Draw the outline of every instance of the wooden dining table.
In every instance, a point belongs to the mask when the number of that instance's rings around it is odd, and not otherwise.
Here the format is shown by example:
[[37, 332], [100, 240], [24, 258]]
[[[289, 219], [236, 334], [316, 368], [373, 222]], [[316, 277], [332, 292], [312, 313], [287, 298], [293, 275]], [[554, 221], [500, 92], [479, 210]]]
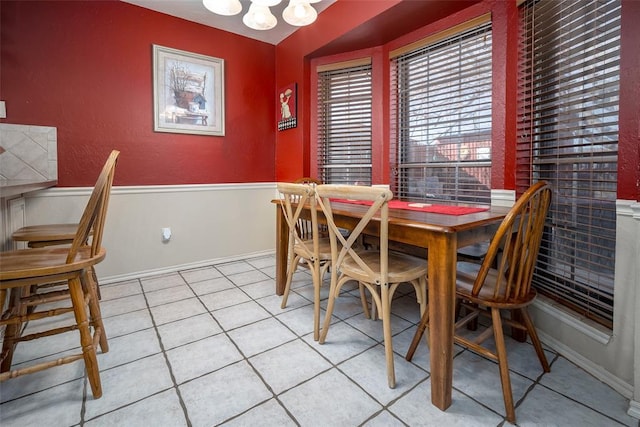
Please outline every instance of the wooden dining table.
[[[454, 215], [393, 208], [389, 209], [389, 240], [405, 244], [427, 249], [429, 314], [431, 402], [441, 410], [447, 410], [452, 401], [453, 349], [457, 249], [488, 240], [496, 231], [500, 223], [509, 211], [507, 207], [492, 206], [482, 211], [460, 215]], [[283, 295], [286, 279], [288, 238], [288, 227], [278, 200], [273, 200], [276, 207], [276, 295]], [[353, 229], [366, 211], [367, 206], [341, 202], [332, 202], [332, 209], [337, 227], [348, 229]], [[379, 232], [379, 222], [374, 221], [364, 230], [367, 235], [377, 236]], [[322, 212], [318, 211], [318, 222], [324, 222]], [[301, 216], [309, 218], [309, 209], [305, 210]]]

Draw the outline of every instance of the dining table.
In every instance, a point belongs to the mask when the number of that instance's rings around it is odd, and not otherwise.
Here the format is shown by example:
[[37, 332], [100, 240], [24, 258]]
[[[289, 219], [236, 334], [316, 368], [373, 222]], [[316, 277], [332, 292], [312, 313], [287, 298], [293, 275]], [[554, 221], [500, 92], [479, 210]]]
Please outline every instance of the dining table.
[[[431, 390], [431, 401], [438, 409], [445, 410], [452, 404], [454, 326], [457, 249], [489, 240], [509, 211], [508, 207], [490, 205], [454, 204], [440, 205], [425, 203], [414, 203], [392, 200], [390, 204], [388, 233], [390, 241], [426, 249], [426, 260], [428, 267], [429, 331]], [[283, 295], [286, 279], [288, 238], [288, 227], [278, 199], [272, 201], [276, 206], [276, 295]], [[367, 206], [346, 200], [333, 200], [331, 206], [336, 225], [347, 230], [354, 228], [367, 210]], [[378, 236], [380, 223], [374, 219], [364, 231], [367, 235]], [[301, 217], [311, 218], [308, 205], [302, 212]], [[327, 222], [318, 209], [318, 222]]]

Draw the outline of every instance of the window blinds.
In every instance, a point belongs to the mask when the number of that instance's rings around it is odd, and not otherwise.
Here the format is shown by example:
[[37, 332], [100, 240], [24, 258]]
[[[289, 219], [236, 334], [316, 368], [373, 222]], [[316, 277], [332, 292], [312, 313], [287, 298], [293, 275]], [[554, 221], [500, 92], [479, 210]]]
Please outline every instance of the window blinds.
[[318, 69], [318, 165], [319, 177], [324, 183], [370, 185], [372, 168], [371, 154], [372, 150], [372, 89], [371, 62], [366, 60], [366, 63], [342, 68]]
[[520, 193], [533, 182], [545, 179], [553, 185], [554, 196], [533, 285], [543, 293], [610, 327], [613, 319], [613, 290], [616, 226], [618, 110], [620, 25], [620, 2], [616, 0], [587, 0], [578, 2], [528, 1], [520, 6], [521, 26], [519, 76], [519, 102], [517, 164], [517, 186]]
[[491, 24], [488, 22], [436, 41], [397, 56], [392, 59], [392, 138], [390, 159], [396, 159], [391, 169], [396, 178], [394, 192], [399, 198], [419, 200], [431, 199], [456, 201], [490, 203], [491, 147], [491, 101], [492, 73]]

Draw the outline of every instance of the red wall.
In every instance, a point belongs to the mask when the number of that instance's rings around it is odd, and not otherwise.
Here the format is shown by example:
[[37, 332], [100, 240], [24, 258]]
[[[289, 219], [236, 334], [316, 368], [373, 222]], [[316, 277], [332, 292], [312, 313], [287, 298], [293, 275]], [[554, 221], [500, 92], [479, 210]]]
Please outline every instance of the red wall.
[[279, 88], [293, 82], [298, 82], [298, 128], [278, 132], [276, 139], [276, 181], [290, 180], [309, 175], [310, 143], [310, 103], [314, 101], [310, 99], [310, 54], [396, 5], [401, 0], [374, 1], [368, 2], [363, 8], [363, 2], [339, 0], [321, 13], [313, 25], [301, 28], [278, 45], [276, 49], [276, 82]]
[[[1, 1], [0, 99], [6, 101], [7, 119], [0, 119], [4, 123], [56, 126], [58, 130], [59, 186], [91, 186], [108, 154], [114, 148], [121, 151], [115, 179], [116, 185], [145, 185], [274, 181], [275, 104], [273, 96], [275, 81], [275, 47], [270, 45], [117, 1]], [[152, 44], [156, 44], [225, 59], [226, 136], [220, 137], [153, 132]]]
[[640, 3], [636, 0], [622, 0], [621, 37], [620, 88], [618, 175], [618, 198], [629, 200], [640, 200], [640, 47]]
[[[356, 0], [339, 0], [320, 14], [315, 24], [300, 29], [276, 47], [120, 2], [2, 1], [0, 5], [0, 99], [7, 101], [8, 118], [0, 122], [58, 126], [59, 183], [63, 186], [92, 186], [97, 170], [113, 147], [122, 151], [116, 176], [116, 185], [182, 184], [289, 180], [310, 174], [310, 154], [314, 146], [310, 112], [311, 59], [323, 50], [335, 51], [336, 43], [345, 40], [345, 46], [366, 32], [371, 40], [387, 40], [374, 46], [378, 63], [384, 63], [389, 50], [437, 32], [484, 12], [492, 12], [494, 24], [494, 111], [492, 188], [514, 189], [515, 146], [516, 32], [517, 17], [514, 4], [500, 0], [453, 2], [433, 2], [433, 13], [424, 13], [424, 27], [394, 38], [387, 36], [405, 28], [407, 19], [394, 19], [393, 11], [410, 4], [395, 0], [363, 2]], [[226, 134], [223, 138], [153, 132], [151, 49], [152, 43], [226, 59]], [[640, 58], [637, 47], [640, 43], [640, 1], [622, 0], [622, 40], [618, 198], [640, 200]], [[380, 140], [373, 142], [383, 155], [376, 161], [374, 181], [388, 181], [389, 112], [388, 105], [388, 64], [382, 70], [382, 104], [382, 123], [376, 123]], [[298, 127], [280, 132], [275, 131], [277, 89], [292, 83], [298, 83]], [[338, 52], [348, 55], [354, 48]]]
[[[451, 12], [446, 18], [433, 20], [426, 14], [423, 27], [377, 46], [377, 52], [382, 53], [383, 77], [388, 80], [388, 63], [384, 57], [390, 51], [488, 12], [492, 13], [494, 47], [493, 52], [493, 76], [492, 177], [492, 189], [515, 189], [515, 171], [517, 64], [518, 48], [517, 44], [518, 22], [516, 3], [499, 0], [483, 0], [479, 3], [467, 2], [461, 10]], [[302, 29], [277, 46], [276, 57], [277, 84], [283, 85], [296, 80], [302, 97], [302, 117], [297, 128], [278, 133], [276, 140], [276, 180], [288, 180], [311, 174], [315, 169], [310, 165], [311, 151], [316, 147], [309, 109], [311, 103], [309, 85], [315, 81], [310, 75], [309, 59], [319, 47], [319, 42], [326, 43], [350, 31], [360, 32], [374, 21], [381, 25], [380, 20], [372, 18], [388, 14], [398, 2], [369, 2], [366, 9], [359, 6], [358, 1], [339, 0], [321, 14], [314, 25]], [[638, 48], [640, 42], [640, 0], [622, 0], [622, 13], [621, 70], [618, 199], [640, 200], [640, 56]], [[376, 124], [380, 140], [373, 140], [374, 150], [388, 150], [389, 134], [388, 83], [382, 82], [382, 125]], [[385, 155], [383, 164], [375, 163], [374, 168], [383, 167], [382, 171], [374, 172], [374, 182], [388, 182], [389, 156]], [[348, 58], [352, 52], [346, 51], [337, 56]], [[404, 20], [397, 20], [395, 26], [404, 26]], [[380, 57], [373, 54], [374, 66]], [[373, 38], [378, 36], [370, 29]], [[321, 64], [324, 58], [317, 58]]]

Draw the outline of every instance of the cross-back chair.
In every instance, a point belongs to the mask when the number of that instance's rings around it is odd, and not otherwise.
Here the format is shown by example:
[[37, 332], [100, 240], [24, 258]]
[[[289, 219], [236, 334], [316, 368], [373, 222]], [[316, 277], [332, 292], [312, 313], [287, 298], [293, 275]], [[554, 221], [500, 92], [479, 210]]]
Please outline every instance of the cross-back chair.
[[[0, 319], [0, 326], [5, 327], [0, 364], [0, 381], [83, 359], [94, 398], [101, 398], [102, 392], [96, 350], [99, 345], [103, 353], [108, 352], [108, 344], [102, 320], [95, 286], [91, 278], [92, 267], [104, 259], [107, 253], [101, 244], [112, 183], [119, 151], [113, 150], [108, 158], [97, 180], [83, 213], [71, 244], [67, 246], [32, 248], [0, 253], [0, 300], [5, 308]], [[13, 357], [17, 344], [26, 341], [52, 336], [74, 330], [79, 330], [81, 352], [11, 370]], [[61, 320], [65, 325], [42, 331], [35, 327], [38, 332], [27, 333], [31, 324], [48, 326], [47, 317], [64, 316]], [[39, 293], [31, 294], [32, 286], [58, 284], [52, 288], [41, 287]], [[71, 301], [71, 306], [60, 307], [59, 302]], [[72, 320], [67, 313], [73, 313]], [[35, 306], [38, 310], [29, 310]]]
[[[282, 182], [277, 184], [277, 188], [280, 195], [282, 211], [289, 230], [287, 275], [284, 293], [282, 299], [281, 308], [285, 308], [287, 303], [294, 274], [300, 264], [306, 264], [311, 271], [314, 290], [314, 340], [318, 340], [319, 335], [320, 309], [320, 288], [325, 274], [330, 265], [331, 257], [331, 250], [329, 239], [319, 237], [314, 184], [286, 183]], [[309, 223], [309, 233], [302, 233], [298, 225], [301, 221]], [[309, 208], [310, 220], [301, 218], [305, 207]]]
[[[456, 290], [457, 303], [463, 303], [466, 315], [455, 323], [456, 332], [482, 314], [491, 318], [493, 327], [471, 339], [457, 334], [453, 337], [455, 342], [480, 354], [498, 362], [506, 412], [508, 422], [515, 423], [515, 414], [503, 328], [503, 324], [528, 333], [544, 372], [549, 372], [549, 365], [527, 308], [536, 299], [536, 291], [531, 286], [533, 274], [540, 246], [545, 221], [551, 200], [551, 187], [545, 182], [538, 182], [530, 187], [517, 201], [502, 222], [492, 239], [482, 263], [458, 262], [457, 267]], [[407, 361], [411, 359], [428, 324], [428, 311], [425, 311], [406, 356]], [[484, 341], [493, 335], [495, 343], [495, 352], [482, 345]], [[504, 310], [513, 312], [511, 318], [502, 318], [500, 313]]]
[[[407, 282], [413, 285], [422, 315], [426, 307], [426, 287], [427, 265], [426, 259], [388, 251], [388, 227], [389, 211], [388, 202], [393, 198], [393, 194], [389, 189], [351, 185], [327, 185], [316, 186], [318, 203], [327, 220], [332, 255], [331, 284], [328, 301], [328, 305], [319, 342], [324, 343], [328, 333], [335, 302], [339, 296], [341, 287], [349, 281], [356, 281], [359, 285], [364, 315], [370, 317], [364, 290], [368, 290], [372, 298], [372, 302], [382, 319], [388, 383], [390, 388], [394, 388], [396, 383], [394, 366], [391, 327], [391, 304], [395, 290], [402, 283]], [[348, 199], [372, 202], [356, 226], [346, 237], [334, 221], [331, 199]], [[371, 250], [363, 250], [358, 243], [363, 232], [371, 233], [379, 230], [379, 249]]]

